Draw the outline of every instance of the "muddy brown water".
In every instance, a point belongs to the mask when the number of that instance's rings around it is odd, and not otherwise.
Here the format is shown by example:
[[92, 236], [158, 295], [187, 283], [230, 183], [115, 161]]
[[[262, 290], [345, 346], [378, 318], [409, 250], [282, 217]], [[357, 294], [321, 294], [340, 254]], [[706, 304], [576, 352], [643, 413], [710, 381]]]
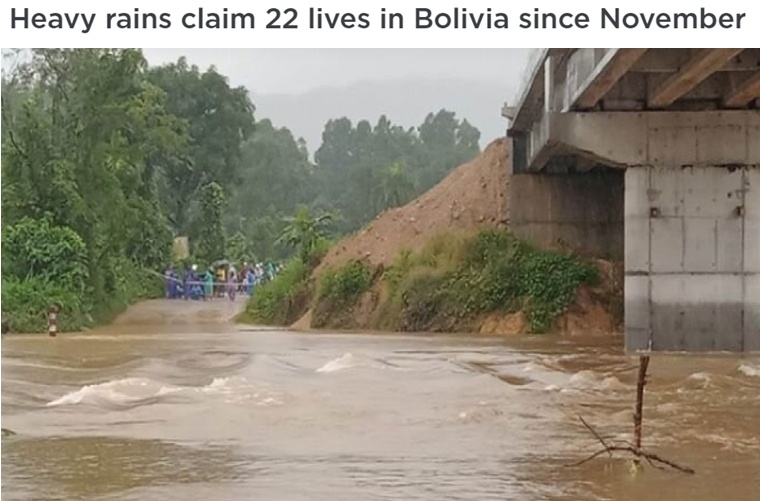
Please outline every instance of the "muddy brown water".
[[242, 304], [222, 301], [206, 303], [158, 301], [142, 304], [112, 326], [90, 333], [58, 336], [5, 336], [2, 342], [2, 426], [16, 433], [2, 441], [2, 496], [4, 500], [355, 500], [359, 499], [408, 500], [468, 499], [477, 500], [756, 500], [760, 499], [760, 358], [731, 356], [654, 356], [650, 380], [645, 398], [644, 444], [651, 451], [696, 469], [694, 476], [652, 468], [634, 475], [627, 459], [600, 457], [576, 468], [566, 466], [594, 452], [599, 446], [576, 418], [580, 413], [610, 440], [631, 440], [636, 359], [623, 355], [619, 340], [565, 340], [543, 336], [511, 341], [453, 336], [410, 336], [375, 334], [304, 334], [271, 329], [244, 329], [225, 322]]

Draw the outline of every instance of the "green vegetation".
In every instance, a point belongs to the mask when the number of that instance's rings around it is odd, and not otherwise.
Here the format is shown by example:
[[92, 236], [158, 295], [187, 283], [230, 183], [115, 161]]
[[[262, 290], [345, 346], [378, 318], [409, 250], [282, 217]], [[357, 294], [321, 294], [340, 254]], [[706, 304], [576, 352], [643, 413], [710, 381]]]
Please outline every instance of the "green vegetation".
[[332, 214], [332, 224], [327, 236], [331, 239], [356, 231], [387, 208], [403, 205], [434, 185], [460, 164], [471, 159], [479, 153], [479, 131], [465, 120], [458, 120], [452, 112], [442, 110], [436, 113], [430, 113], [419, 127], [406, 128], [393, 124], [386, 116], [381, 116], [374, 125], [365, 119], [354, 124], [346, 117], [330, 120], [325, 126], [322, 143], [316, 151], [312, 163], [303, 140], [295, 138], [287, 128], [278, 128], [267, 119], [257, 122], [254, 131], [241, 147], [238, 182], [229, 192], [229, 209], [224, 219], [228, 234], [239, 233], [247, 238], [246, 244], [258, 259], [284, 259], [304, 251], [288, 244], [286, 238], [279, 238], [306, 207], [311, 218], [314, 214]]
[[245, 311], [238, 317], [238, 321], [268, 325], [288, 325], [294, 322], [307, 310], [310, 297], [310, 275], [329, 248], [330, 242], [325, 238], [326, 226], [331, 219], [328, 214], [312, 218], [307, 208], [302, 207], [296, 217], [290, 219], [290, 223], [283, 231], [280, 238], [293, 248], [298, 249], [298, 253], [273, 280], [256, 288], [255, 293], [248, 303]]
[[351, 316], [352, 310], [362, 296], [370, 287], [372, 280], [372, 271], [367, 263], [356, 260], [351, 260], [342, 266], [335, 269], [327, 269], [321, 277], [313, 310], [312, 323], [313, 327], [342, 326]]
[[164, 99], [163, 106], [167, 114], [177, 118], [184, 126], [183, 147], [181, 154], [163, 160], [161, 169], [165, 175], [161, 177], [161, 200], [167, 216], [178, 233], [193, 236], [202, 228], [196, 221], [198, 217], [198, 196], [209, 183], [215, 183], [225, 190], [231, 189], [241, 177], [245, 162], [243, 151], [245, 142], [251, 138], [254, 131], [254, 107], [244, 87], [230, 88], [226, 77], [218, 73], [213, 67], [202, 73], [196, 66], [189, 66], [183, 57], [179, 62], [147, 69], [144, 76], [147, 81], [163, 91]]
[[[538, 250], [501, 229], [489, 229], [470, 237], [459, 234], [443, 234], [430, 240], [420, 252], [402, 252], [388, 270], [374, 269], [364, 261], [352, 260], [338, 267], [325, 270], [315, 283], [309, 279], [309, 268], [297, 260], [293, 261], [284, 274], [263, 287], [250, 303], [246, 320], [260, 323], [287, 324], [296, 320], [311, 306], [313, 327], [351, 328], [359, 327], [416, 332], [454, 332], [475, 330], [485, 314], [524, 312], [532, 333], [543, 333], [551, 330], [553, 322], [573, 301], [580, 286], [594, 284], [597, 279], [597, 268], [575, 256]], [[374, 310], [367, 323], [357, 324], [357, 307], [366, 293], [380, 290], [376, 286], [381, 276], [384, 294], [372, 293], [377, 300], [370, 305]]]
[[158, 208], [156, 161], [176, 155], [182, 140], [182, 125], [163, 110], [163, 93], [142, 78], [145, 63], [138, 50], [76, 50], [47, 49], [35, 51], [31, 60], [4, 82], [3, 109], [2, 211], [3, 215], [3, 314], [10, 314], [13, 331], [37, 331], [51, 301], [61, 304], [60, 326], [79, 329], [101, 319], [108, 320], [125, 303], [125, 295], [147, 295], [153, 291], [142, 288], [141, 267], [161, 267], [169, 257], [171, 238], [164, 215]]
[[[2, 116], [3, 312], [15, 332], [43, 331], [48, 304], [58, 303], [60, 330], [75, 330], [109, 320], [136, 299], [161, 295], [161, 279], [155, 275], [170, 264], [173, 237], [188, 236], [192, 261], [202, 264], [223, 258], [251, 261], [298, 259], [304, 268], [313, 269], [331, 239], [358, 229], [386, 208], [403, 204], [438, 182], [454, 167], [479, 153], [479, 131], [447, 110], [429, 114], [419, 127], [404, 129], [383, 116], [373, 126], [366, 119], [354, 124], [346, 118], [331, 120], [325, 126], [322, 142], [311, 161], [304, 141], [266, 119], [255, 121], [255, 108], [245, 87], [231, 87], [226, 78], [212, 67], [204, 71], [180, 59], [175, 63], [150, 68], [139, 49], [39, 49], [24, 52], [21, 64], [4, 66], [2, 82]], [[299, 294], [301, 281], [292, 271], [288, 286], [271, 285], [272, 291], [283, 286], [291, 299]], [[263, 308], [260, 318], [279, 319], [289, 316]]]
[[325, 240], [326, 226], [334, 217], [330, 214], [324, 214], [316, 217], [312, 217], [308, 208], [309, 207], [301, 206], [295, 216], [291, 218], [286, 218], [287, 224], [278, 238], [277, 242], [283, 243], [289, 247], [297, 250], [298, 257], [302, 263], [308, 264], [316, 264], [311, 262], [313, 257], [319, 259], [320, 255], [315, 255], [315, 251], [325, 246], [321, 243]]
[[238, 321], [266, 325], [288, 325], [296, 321], [305, 310], [308, 305], [309, 291], [310, 268], [299, 259], [292, 259], [273, 280], [257, 287], [255, 293], [248, 303], [245, 311], [238, 317]]
[[483, 231], [471, 239], [442, 236], [433, 240], [418, 254], [403, 253], [386, 273], [390, 296], [381, 309], [379, 321], [381, 326], [393, 326], [404, 331], [448, 331], [467, 330], [483, 314], [499, 311], [506, 313], [521, 310], [525, 312], [532, 331], [537, 333], [549, 331], [552, 321], [573, 301], [577, 289], [581, 284], [594, 282], [596, 275], [595, 268], [576, 257], [538, 250], [517, 239], [506, 231], [493, 229]]
[[90, 312], [91, 306], [83, 301], [82, 296], [64, 288], [36, 277], [23, 280], [13, 277], [4, 278], [2, 285], [2, 301], [4, 310], [13, 312], [13, 328], [19, 332], [41, 332], [47, 329], [48, 307], [54, 303], [59, 309], [60, 322], [58, 327], [63, 330], [78, 330], [92, 323]]
[[199, 235], [195, 255], [205, 263], [210, 263], [225, 255], [225, 235], [222, 223], [222, 215], [226, 201], [223, 189], [218, 183], [212, 182], [202, 187], [200, 194], [200, 222]]

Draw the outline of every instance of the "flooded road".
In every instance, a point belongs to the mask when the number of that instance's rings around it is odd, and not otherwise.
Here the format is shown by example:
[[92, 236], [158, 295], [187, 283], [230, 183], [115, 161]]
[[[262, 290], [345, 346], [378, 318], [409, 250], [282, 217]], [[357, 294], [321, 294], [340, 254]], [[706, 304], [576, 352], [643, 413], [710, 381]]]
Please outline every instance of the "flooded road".
[[445, 336], [305, 334], [267, 329], [242, 330], [226, 322], [236, 304], [157, 301], [138, 306], [137, 312], [98, 332], [48, 338], [44, 336], [5, 336], [2, 347], [2, 426], [16, 432], [2, 443], [2, 494], [4, 500], [331, 500], [437, 500], [441, 499], [504, 500], [616, 500], [667, 499], [671, 501], [757, 500], [760, 489], [760, 358], [656, 356], [651, 360], [644, 415], [644, 444], [651, 451], [696, 469], [696, 476], [647, 468], [634, 476], [626, 459], [600, 457], [579, 467], [567, 467], [598, 449], [598, 443], [578, 421], [579, 413], [607, 437], [631, 441], [636, 359], [622, 356], [619, 343], [538, 337], [512, 341]]

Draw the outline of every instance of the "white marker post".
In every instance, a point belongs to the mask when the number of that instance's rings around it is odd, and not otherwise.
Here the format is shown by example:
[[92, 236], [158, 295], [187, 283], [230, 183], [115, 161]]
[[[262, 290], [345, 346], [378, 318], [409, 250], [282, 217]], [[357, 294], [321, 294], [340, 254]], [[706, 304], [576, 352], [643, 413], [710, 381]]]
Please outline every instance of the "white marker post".
[[49, 307], [48, 322], [48, 332], [50, 337], [55, 337], [57, 333], [57, 313], [58, 311], [56, 306], [51, 304]]

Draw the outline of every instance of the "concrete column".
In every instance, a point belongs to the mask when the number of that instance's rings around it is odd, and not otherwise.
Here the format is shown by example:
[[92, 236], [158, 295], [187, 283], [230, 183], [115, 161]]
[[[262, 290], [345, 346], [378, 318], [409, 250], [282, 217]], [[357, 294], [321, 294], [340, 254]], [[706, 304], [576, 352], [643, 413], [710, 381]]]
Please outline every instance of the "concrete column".
[[628, 167], [625, 179], [625, 316], [626, 346], [628, 350], [646, 349], [651, 339], [651, 349], [659, 351], [760, 351], [760, 169], [756, 166], [732, 167]]

